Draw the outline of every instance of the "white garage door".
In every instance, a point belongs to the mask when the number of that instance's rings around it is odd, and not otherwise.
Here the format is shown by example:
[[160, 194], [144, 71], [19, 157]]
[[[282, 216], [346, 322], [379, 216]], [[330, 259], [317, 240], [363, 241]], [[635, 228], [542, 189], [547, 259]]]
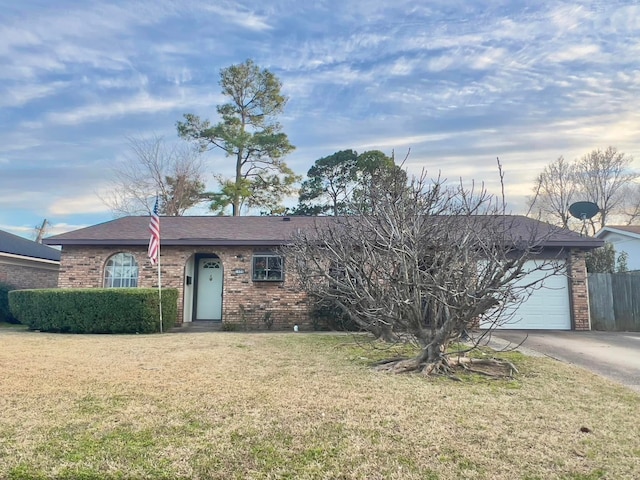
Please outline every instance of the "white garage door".
[[[542, 282], [543, 287], [535, 290], [529, 298], [515, 309], [513, 317], [505, 324], [498, 327], [504, 329], [546, 329], [571, 330], [571, 323], [568, 280], [565, 275], [557, 274], [547, 278]], [[519, 283], [525, 284], [535, 279], [545, 278], [550, 272], [538, 271], [533, 271]], [[537, 265], [537, 261], [528, 261], [528, 270], [534, 270]]]

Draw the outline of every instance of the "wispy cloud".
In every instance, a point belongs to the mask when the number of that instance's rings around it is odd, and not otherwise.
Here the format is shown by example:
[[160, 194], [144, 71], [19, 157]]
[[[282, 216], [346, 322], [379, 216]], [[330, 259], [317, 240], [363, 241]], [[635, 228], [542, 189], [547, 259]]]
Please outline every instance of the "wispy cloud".
[[239, 26], [250, 30], [261, 31], [269, 30], [273, 28], [268, 22], [267, 17], [259, 15], [248, 9], [238, 9], [236, 2], [228, 3], [221, 5], [204, 5], [203, 10], [214, 14], [222, 18]]
[[[474, 177], [495, 187], [495, 156], [500, 156], [508, 172], [508, 195], [525, 197], [531, 180], [544, 164], [562, 155], [569, 159], [610, 143], [640, 160], [637, 133], [640, 122], [640, 7], [634, 2], [545, 2], [503, 3], [398, 0], [390, 2], [324, 0], [316, 2], [295, 2], [288, 0], [203, 3], [195, 0], [115, 0], [108, 2], [59, 2], [12, 3], [0, 20], [0, 85], [0, 223], [31, 223], [47, 213], [53, 222], [79, 225], [91, 218], [102, 219], [106, 213], [90, 198], [108, 176], [109, 167], [125, 155], [126, 136], [156, 132], [175, 137], [175, 121], [188, 111], [216, 121], [215, 106], [223, 101], [217, 81], [220, 68], [252, 58], [278, 75], [290, 100], [281, 120], [297, 150], [286, 159], [299, 174], [307, 171], [313, 161], [343, 148], [395, 150], [397, 155], [412, 149], [406, 165], [412, 173], [426, 167], [453, 177]], [[220, 151], [208, 154], [210, 172], [226, 173], [232, 167]], [[33, 220], [22, 220], [28, 210]]]
[[7, 88], [3, 93], [0, 89], [0, 107], [16, 107], [24, 105], [34, 100], [44, 98], [52, 95], [58, 93], [70, 85], [66, 82], [53, 82], [46, 84], [34, 84], [18, 85]]
[[168, 111], [179, 111], [190, 106], [195, 106], [193, 100], [187, 100], [183, 95], [179, 95], [170, 97], [154, 96], [146, 92], [141, 92], [122, 99], [105, 103], [99, 102], [90, 104], [86, 104], [70, 110], [48, 113], [42, 120], [22, 122], [25, 128], [39, 128], [54, 125], [77, 125], [89, 122], [103, 122], [113, 118], [119, 118], [131, 115], [148, 115]]
[[563, 62], [589, 59], [593, 59], [593, 56], [600, 52], [600, 48], [596, 45], [586, 45], [573, 45], [561, 51], [551, 53], [548, 58], [553, 62]]
[[108, 213], [109, 211], [108, 207], [94, 194], [84, 194], [86, 195], [72, 196], [59, 199], [52, 202], [48, 209], [48, 214], [56, 216], [64, 216], [74, 214], [103, 213]]

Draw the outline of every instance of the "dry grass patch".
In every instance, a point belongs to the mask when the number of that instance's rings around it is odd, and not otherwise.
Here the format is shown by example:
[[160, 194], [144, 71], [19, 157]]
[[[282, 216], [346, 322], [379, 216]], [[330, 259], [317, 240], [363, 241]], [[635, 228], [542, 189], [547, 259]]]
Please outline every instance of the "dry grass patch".
[[[120, 336], [57, 335], [9, 330], [0, 330], [0, 478], [19, 479], [216, 478], [499, 479], [555, 479], [640, 478], [640, 439], [635, 421], [640, 407], [639, 395], [580, 370], [549, 360], [511, 354], [521, 373], [515, 380], [492, 380], [468, 374], [461, 382], [410, 375], [388, 375], [369, 368], [370, 362], [388, 354], [361, 349], [349, 336], [281, 333], [259, 334], [217, 333]], [[592, 433], [579, 432], [586, 426]]]

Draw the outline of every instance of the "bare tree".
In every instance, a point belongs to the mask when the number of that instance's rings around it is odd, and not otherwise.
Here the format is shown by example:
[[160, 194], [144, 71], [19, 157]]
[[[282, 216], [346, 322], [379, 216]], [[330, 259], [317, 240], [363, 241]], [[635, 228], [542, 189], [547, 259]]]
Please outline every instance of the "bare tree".
[[203, 162], [199, 151], [186, 143], [181, 145], [168, 145], [161, 137], [155, 136], [147, 139], [139, 138], [129, 138], [130, 153], [125, 162], [117, 165], [113, 170], [115, 179], [110, 192], [100, 197], [116, 216], [126, 215], [149, 214], [153, 208], [156, 196], [158, 194], [161, 214], [171, 216], [182, 216], [188, 209], [208, 199], [203, 180]]
[[623, 214], [625, 218], [625, 225], [637, 225], [640, 221], [640, 186], [637, 182], [633, 182], [624, 189], [624, 193], [622, 195], [623, 199]]
[[576, 177], [582, 194], [584, 198], [597, 204], [600, 209], [599, 214], [591, 220], [591, 229], [594, 234], [606, 225], [610, 215], [623, 214], [624, 196], [625, 189], [638, 178], [638, 174], [629, 170], [633, 158], [610, 146], [604, 151], [597, 149], [582, 157], [576, 164]]
[[530, 213], [540, 219], [565, 228], [571, 228], [572, 218], [569, 212], [569, 206], [578, 199], [578, 187], [575, 164], [569, 163], [561, 155], [556, 161], [547, 165], [537, 177], [533, 196], [529, 198]]
[[[425, 374], [450, 372], [452, 367], [461, 363], [474, 363], [469, 358], [449, 358], [447, 346], [480, 321], [484, 327], [492, 328], [508, 320], [508, 306], [523, 300], [532, 289], [540, 286], [538, 281], [527, 282], [528, 261], [539, 252], [546, 238], [553, 233], [553, 227], [531, 219], [504, 215], [504, 204], [481, 188], [449, 187], [440, 178], [429, 182], [424, 175], [406, 185], [387, 185], [369, 193], [375, 197], [364, 214], [344, 217], [318, 219], [314, 232], [301, 232], [286, 252], [294, 261], [296, 272], [305, 290], [318, 301], [331, 301], [361, 328], [387, 341], [409, 339], [421, 347], [416, 358], [388, 361], [383, 368], [394, 372], [419, 371]], [[552, 260], [540, 260], [534, 269], [554, 274], [560, 266]]]
[[589, 201], [599, 205], [599, 213], [589, 221], [590, 231], [593, 235], [608, 223], [612, 217], [626, 217], [632, 220], [638, 215], [640, 202], [634, 202], [633, 187], [638, 174], [629, 169], [633, 158], [609, 146], [605, 151], [598, 149], [594, 150], [580, 159], [570, 163], [562, 157], [546, 166], [536, 179], [534, 194], [529, 200], [529, 214], [559, 226], [578, 229], [582, 227], [581, 223], [573, 220], [569, 212], [569, 206], [576, 201]]

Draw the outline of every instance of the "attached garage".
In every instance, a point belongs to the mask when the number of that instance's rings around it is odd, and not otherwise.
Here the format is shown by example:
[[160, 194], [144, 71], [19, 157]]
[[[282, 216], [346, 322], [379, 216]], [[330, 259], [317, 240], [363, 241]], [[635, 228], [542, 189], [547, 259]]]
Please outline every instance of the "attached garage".
[[[535, 281], [542, 281], [525, 301], [514, 308], [513, 317], [506, 323], [498, 327], [504, 329], [526, 329], [571, 330], [571, 309], [569, 280], [566, 274], [559, 273], [549, 276], [548, 272], [537, 270], [538, 262], [534, 260], [527, 262], [530, 273], [518, 283], [525, 284]], [[566, 272], [566, 261], [561, 261], [564, 265], [564, 272]]]

